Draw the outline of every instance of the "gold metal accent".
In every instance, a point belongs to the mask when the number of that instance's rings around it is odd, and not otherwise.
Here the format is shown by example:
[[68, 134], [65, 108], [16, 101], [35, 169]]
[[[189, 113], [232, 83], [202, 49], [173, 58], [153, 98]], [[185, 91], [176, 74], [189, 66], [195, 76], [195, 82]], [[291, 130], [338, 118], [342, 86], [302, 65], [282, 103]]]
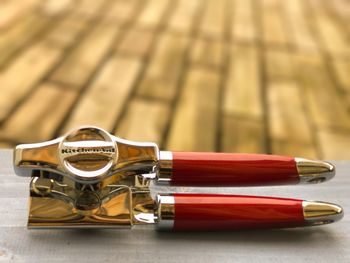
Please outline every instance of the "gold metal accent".
[[159, 151], [156, 143], [141, 143], [124, 140], [111, 135], [102, 129], [95, 127], [83, 127], [72, 131], [65, 136], [59, 138], [54, 140], [42, 143], [18, 145], [15, 149], [14, 158], [14, 163], [17, 168], [24, 168], [18, 171], [21, 175], [24, 170], [24, 175], [29, 176], [26, 172], [34, 169], [38, 169], [56, 173], [71, 177], [72, 180], [83, 183], [88, 181], [89, 183], [98, 182], [107, 177], [119, 172], [128, 171], [134, 171], [138, 173], [152, 173], [154, 179], [159, 157]]
[[[161, 183], [169, 183], [171, 179], [173, 156], [171, 152], [159, 152], [157, 145], [153, 143], [141, 143], [124, 140], [114, 136], [103, 130], [96, 127], [83, 127], [73, 131], [62, 137], [43, 143], [19, 145], [14, 152], [14, 161], [16, 173], [23, 176], [30, 176], [30, 202], [28, 222], [28, 228], [126, 228], [141, 224], [156, 224], [159, 229], [173, 229], [175, 214], [175, 200], [173, 195], [157, 195], [156, 200], [152, 198], [150, 190], [150, 182], [155, 179]], [[310, 225], [325, 224], [339, 220], [343, 215], [341, 207], [329, 203], [303, 201], [304, 220]], [[329, 179], [334, 176], [334, 166], [325, 162], [296, 159], [297, 166], [301, 181], [309, 183]]]
[[118, 138], [101, 129], [94, 127], [84, 127], [73, 131], [64, 136], [54, 140], [42, 143], [21, 145], [17, 146], [14, 153], [14, 161], [17, 173], [32, 177], [30, 185], [30, 202], [28, 228], [56, 227], [73, 228], [130, 227], [136, 224], [143, 224], [154, 223], [155, 202], [152, 198], [149, 187], [151, 180], [156, 177], [156, 170], [158, 165], [159, 153], [157, 145], [153, 143], [137, 143]]
[[157, 175], [157, 183], [165, 185], [169, 185], [171, 180], [172, 175], [173, 161], [173, 155], [171, 151], [160, 151], [159, 167], [159, 171]]
[[174, 225], [175, 215], [175, 199], [173, 195], [171, 194], [164, 195], [163, 193], [162, 195], [157, 195], [156, 202], [157, 207], [156, 211], [156, 215], [157, 229], [162, 230], [172, 230]]
[[304, 201], [302, 202], [304, 218], [306, 223], [311, 226], [318, 225], [322, 225], [332, 223], [340, 220], [343, 216], [344, 215], [342, 207], [339, 206], [331, 203], [322, 202], [318, 201]]
[[319, 183], [330, 180], [331, 179], [335, 176], [335, 166], [330, 163], [323, 161], [311, 160], [300, 158], [295, 158], [295, 160], [300, 180], [299, 184], [312, 184]]

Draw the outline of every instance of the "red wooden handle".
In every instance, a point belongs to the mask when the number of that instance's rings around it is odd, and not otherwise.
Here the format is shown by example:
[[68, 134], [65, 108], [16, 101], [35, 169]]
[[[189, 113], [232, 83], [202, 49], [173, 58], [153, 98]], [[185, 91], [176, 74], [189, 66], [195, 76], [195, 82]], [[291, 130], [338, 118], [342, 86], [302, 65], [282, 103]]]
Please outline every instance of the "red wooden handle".
[[170, 182], [171, 185], [178, 186], [245, 186], [271, 185], [294, 184], [299, 183], [299, 176], [294, 158], [282, 156], [257, 154], [242, 154], [220, 153], [173, 152], [172, 175]]
[[305, 225], [302, 204], [302, 200], [266, 197], [250, 196], [228, 195], [189, 194], [174, 194], [175, 206], [175, 216], [173, 230], [178, 231], [200, 231], [229, 230], [247, 229], [268, 228], [274, 228], [295, 227]]

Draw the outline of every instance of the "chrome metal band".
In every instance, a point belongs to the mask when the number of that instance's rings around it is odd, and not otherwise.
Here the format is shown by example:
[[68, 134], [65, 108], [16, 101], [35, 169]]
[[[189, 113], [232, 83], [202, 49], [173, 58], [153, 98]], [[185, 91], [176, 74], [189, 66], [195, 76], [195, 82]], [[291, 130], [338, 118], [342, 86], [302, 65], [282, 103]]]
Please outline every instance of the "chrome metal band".
[[160, 151], [159, 166], [159, 171], [157, 177], [157, 183], [164, 185], [169, 185], [171, 180], [172, 175], [173, 159], [173, 153], [170, 151]]
[[304, 201], [302, 202], [304, 218], [306, 225], [310, 226], [321, 225], [332, 223], [340, 220], [343, 216], [343, 210], [340, 206], [330, 203], [315, 201]]
[[311, 160], [300, 158], [295, 158], [295, 160], [300, 180], [299, 184], [311, 184], [320, 183], [326, 181], [327, 181], [333, 178], [335, 174], [335, 169], [334, 165], [324, 161]]
[[172, 230], [174, 225], [175, 213], [175, 199], [173, 195], [169, 194], [165, 195], [157, 195], [156, 200], [157, 207], [156, 212], [156, 225], [158, 230]]

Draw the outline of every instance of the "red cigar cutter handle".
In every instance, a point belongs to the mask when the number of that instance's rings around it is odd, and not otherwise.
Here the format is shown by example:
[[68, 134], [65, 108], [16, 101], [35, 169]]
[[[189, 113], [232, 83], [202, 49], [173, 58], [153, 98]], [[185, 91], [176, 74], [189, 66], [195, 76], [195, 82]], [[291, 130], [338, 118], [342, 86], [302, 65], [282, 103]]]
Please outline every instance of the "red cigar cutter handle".
[[247, 186], [270, 185], [299, 184], [300, 178], [297, 167], [296, 159], [291, 157], [259, 154], [243, 154], [221, 153], [182, 152], [172, 152], [172, 172], [169, 184], [176, 186]]
[[267, 228], [279, 228], [305, 226], [305, 222], [303, 212], [302, 200], [253, 196], [225, 195], [191, 194], [173, 194], [174, 200], [174, 220], [172, 226], [172, 230], [177, 231], [199, 231], [252, 229]]

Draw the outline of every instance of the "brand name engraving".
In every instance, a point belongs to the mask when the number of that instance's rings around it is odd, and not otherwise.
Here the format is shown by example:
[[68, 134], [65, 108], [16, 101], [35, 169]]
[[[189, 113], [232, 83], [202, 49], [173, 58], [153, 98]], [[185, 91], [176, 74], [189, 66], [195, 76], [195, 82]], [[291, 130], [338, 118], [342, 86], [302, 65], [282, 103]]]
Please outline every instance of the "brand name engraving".
[[99, 153], [104, 154], [115, 153], [115, 148], [113, 147], [87, 147], [71, 148], [72, 147], [68, 148], [61, 149], [61, 154], [71, 154], [78, 153], [76, 154], [83, 153]]

